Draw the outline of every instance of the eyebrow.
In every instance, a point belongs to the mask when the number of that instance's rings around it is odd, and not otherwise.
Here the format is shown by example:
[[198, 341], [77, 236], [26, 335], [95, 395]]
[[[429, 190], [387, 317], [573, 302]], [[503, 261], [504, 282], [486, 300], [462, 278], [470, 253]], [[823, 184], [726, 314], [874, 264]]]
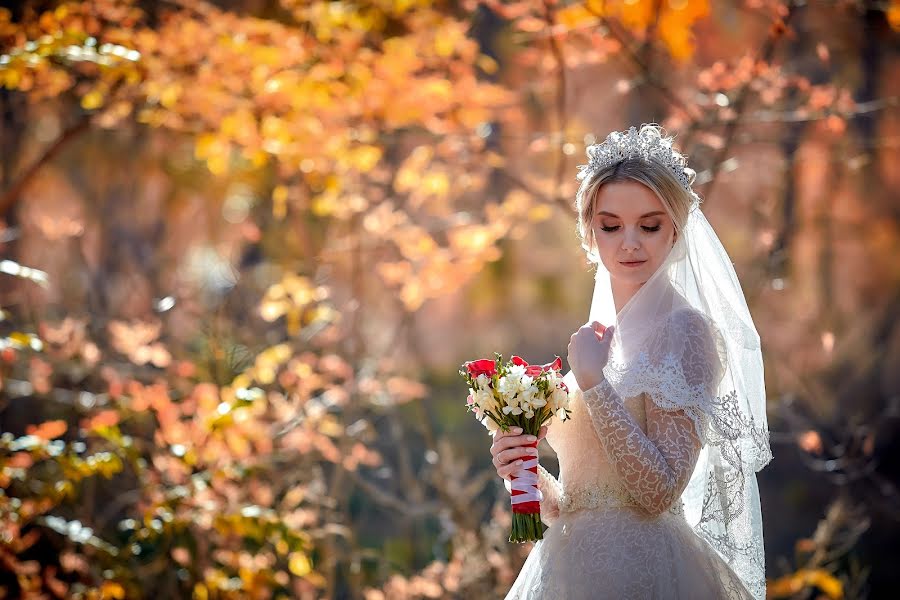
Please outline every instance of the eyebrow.
[[[654, 212], [647, 213], [638, 218], [644, 218], [652, 216], [660, 215], [664, 215], [665, 213], [661, 211], [656, 211]], [[619, 218], [619, 216], [613, 213], [605, 211], [600, 211], [596, 214], [600, 215], [611, 216], [609, 217]]]

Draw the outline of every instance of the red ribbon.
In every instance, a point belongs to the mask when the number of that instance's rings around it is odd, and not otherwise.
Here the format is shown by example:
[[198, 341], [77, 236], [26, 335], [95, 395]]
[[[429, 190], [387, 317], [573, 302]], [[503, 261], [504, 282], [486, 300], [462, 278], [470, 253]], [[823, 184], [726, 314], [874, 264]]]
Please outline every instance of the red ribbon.
[[[531, 501], [511, 505], [513, 513], [524, 513], [529, 514], [540, 513], [540, 502], [536, 501]], [[512, 489], [511, 494], [512, 496], [524, 494], [523, 490]], [[535, 441], [524, 445], [537, 448], [538, 443], [539, 442]], [[537, 475], [537, 466], [526, 469]], [[518, 478], [514, 475], [511, 476], [511, 481]]]

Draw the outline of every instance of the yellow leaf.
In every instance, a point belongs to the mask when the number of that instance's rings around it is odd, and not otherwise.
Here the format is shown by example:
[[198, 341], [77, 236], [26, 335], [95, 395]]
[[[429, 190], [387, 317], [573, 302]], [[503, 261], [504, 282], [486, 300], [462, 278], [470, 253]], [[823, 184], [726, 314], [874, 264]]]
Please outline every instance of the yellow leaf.
[[556, 14], [557, 21], [568, 29], [574, 29], [593, 23], [599, 18], [589, 10], [583, 4], [575, 4], [558, 11]]
[[341, 436], [344, 432], [344, 426], [333, 417], [326, 415], [318, 424], [318, 428], [319, 432], [330, 437], [336, 438]]
[[427, 82], [422, 86], [423, 91], [429, 96], [435, 97], [432, 99], [437, 99], [446, 100], [451, 98], [453, 90], [451, 82], [444, 79], [434, 79]]
[[335, 200], [333, 197], [326, 195], [320, 195], [313, 199], [311, 206], [311, 210], [314, 215], [322, 217], [329, 216], [334, 212], [335, 204]]
[[608, 0], [587, 0], [586, 5], [589, 11], [597, 15], [602, 15], [604, 16], [608, 14], [607, 7]]
[[81, 98], [81, 106], [86, 110], [94, 110], [100, 108], [104, 102], [104, 95], [98, 90], [93, 90]]
[[495, 241], [489, 229], [482, 225], [467, 225], [448, 231], [447, 235], [452, 247], [460, 251], [475, 253], [480, 251], [490, 245]]
[[219, 147], [219, 141], [217, 135], [210, 133], [204, 133], [197, 136], [195, 143], [195, 157], [199, 159], [204, 159], [212, 155], [216, 147]]
[[363, 173], [371, 171], [377, 164], [383, 154], [381, 148], [374, 146], [363, 146], [355, 150], [353, 157], [353, 161], [357, 169]]
[[21, 72], [16, 68], [6, 68], [2, 70], [2, 83], [6, 88], [11, 90], [16, 89], [21, 81]]
[[483, 71], [488, 74], [493, 74], [497, 72], [499, 68], [498, 63], [492, 57], [482, 54], [476, 59], [476, 63], [479, 68]]
[[422, 179], [422, 185], [425, 191], [439, 198], [446, 197], [449, 191], [449, 180], [446, 174], [441, 172], [430, 172]]
[[887, 19], [891, 27], [896, 31], [900, 31], [900, 2], [893, 0], [892, 1], [886, 12]]
[[450, 57], [454, 53], [458, 39], [456, 35], [450, 34], [446, 32], [438, 32], [435, 41], [435, 53], [442, 58]]
[[842, 583], [831, 574], [823, 569], [802, 569], [784, 576], [770, 583], [768, 587], [768, 595], [773, 598], [784, 598], [793, 596], [804, 589], [815, 586], [833, 600], [843, 599], [843, 590]]
[[546, 204], [540, 204], [530, 208], [528, 212], [528, 217], [531, 222], [540, 222], [548, 220], [552, 215], [552, 209]]
[[205, 584], [201, 583], [197, 583], [194, 587], [193, 592], [193, 600], [208, 600], [209, 596], [208, 590]]
[[272, 213], [275, 218], [279, 220], [283, 219], [286, 215], [287, 210], [288, 188], [283, 185], [277, 185], [273, 191], [272, 197], [273, 203]]
[[228, 156], [224, 154], [219, 154], [208, 158], [206, 162], [207, 167], [212, 174], [217, 175], [221, 175], [227, 172], [228, 168]]
[[394, 181], [394, 187], [397, 192], [404, 193], [413, 189], [419, 182], [419, 176], [418, 172], [411, 168], [404, 167], [398, 171]]
[[171, 109], [177, 102], [181, 94], [181, 85], [174, 83], [167, 86], [160, 95], [160, 104], [166, 108]]
[[118, 583], [110, 581], [103, 582], [101, 589], [101, 598], [106, 599], [123, 600], [125, 597], [125, 589]]
[[8, 339], [15, 343], [13, 344], [25, 348], [30, 347], [34, 336], [31, 334], [15, 331], [9, 334]]
[[821, 568], [808, 572], [807, 577], [807, 582], [817, 587], [831, 598], [836, 600], [843, 597], [843, 587], [841, 581], [836, 578], [830, 573]]
[[289, 570], [296, 576], [303, 577], [310, 573], [312, 569], [311, 564], [307, 556], [300, 552], [295, 552], [290, 555], [289, 562]]

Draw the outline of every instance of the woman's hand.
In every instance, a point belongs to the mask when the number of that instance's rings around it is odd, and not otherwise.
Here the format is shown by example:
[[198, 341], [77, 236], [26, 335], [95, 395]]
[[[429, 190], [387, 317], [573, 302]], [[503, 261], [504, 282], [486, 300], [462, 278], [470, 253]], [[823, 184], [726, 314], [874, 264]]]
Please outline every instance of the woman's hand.
[[614, 326], [606, 327], [594, 320], [591, 324], [583, 326], [571, 336], [568, 348], [568, 362], [572, 371], [581, 390], [589, 390], [601, 382], [603, 378], [602, 372], [608, 361]]
[[543, 439], [547, 434], [547, 425], [541, 427], [538, 436], [522, 435], [522, 429], [518, 427], [510, 427], [510, 432], [497, 431], [494, 435], [494, 440], [490, 449], [493, 458], [492, 462], [501, 478], [511, 481], [511, 476], [521, 469], [522, 461], [538, 456], [537, 448], [525, 445]]

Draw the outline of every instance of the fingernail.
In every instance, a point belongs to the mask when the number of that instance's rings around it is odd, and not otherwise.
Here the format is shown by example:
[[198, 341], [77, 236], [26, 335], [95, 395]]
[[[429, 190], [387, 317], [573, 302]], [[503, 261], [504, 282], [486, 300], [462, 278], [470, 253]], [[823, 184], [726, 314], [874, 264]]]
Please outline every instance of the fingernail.
[[526, 435], [526, 440], [530, 442], [535, 441], [537, 440], [536, 436], [532, 435], [528, 435], [527, 437]]
[[518, 427], [514, 427], [510, 429], [513, 433], [518, 434], [522, 432], [522, 428]]

